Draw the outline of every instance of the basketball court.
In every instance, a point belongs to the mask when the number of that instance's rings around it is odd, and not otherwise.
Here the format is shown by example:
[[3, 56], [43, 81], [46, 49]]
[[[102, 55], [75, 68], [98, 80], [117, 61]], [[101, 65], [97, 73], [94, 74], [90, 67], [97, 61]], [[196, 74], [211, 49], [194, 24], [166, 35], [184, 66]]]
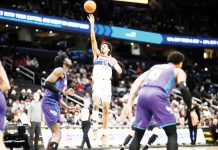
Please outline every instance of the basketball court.
[[[188, 147], [179, 147], [179, 150], [218, 150], [218, 145], [216, 146], [202, 146]], [[93, 148], [93, 150], [105, 150], [103, 149], [108, 150], [121, 150], [119, 148], [115, 148], [111, 149], [112, 148]], [[148, 150], [166, 150], [166, 148], [164, 147], [160, 148], [151, 148]], [[125, 149], [128, 150], [128, 148]]]
[[[194, 147], [179, 147], [179, 150], [218, 150], [218, 146], [213, 146], [205, 147], [207, 146], [203, 147], [199, 147], [198, 146]], [[151, 148], [148, 150], [166, 150], [166, 148]], [[106, 150], [119, 150], [119, 148], [113, 149], [109, 149], [109, 148]], [[92, 149], [95, 150], [102, 150], [105, 148], [100, 148], [98, 149]], [[127, 148], [126, 150], [128, 150]]]
[[[179, 150], [218, 150], [218, 147], [180, 147]], [[152, 148], [149, 150], [166, 150], [166, 148]]]

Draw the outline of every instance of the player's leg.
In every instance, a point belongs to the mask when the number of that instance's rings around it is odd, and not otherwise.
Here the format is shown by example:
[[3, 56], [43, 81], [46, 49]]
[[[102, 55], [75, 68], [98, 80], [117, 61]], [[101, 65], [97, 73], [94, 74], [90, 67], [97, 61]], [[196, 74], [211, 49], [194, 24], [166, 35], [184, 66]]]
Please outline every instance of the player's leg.
[[93, 88], [92, 99], [93, 103], [93, 107], [92, 118], [94, 122], [99, 122], [99, 104], [101, 97], [101, 87], [100, 87], [98, 82], [96, 82], [95, 84], [94, 82]]
[[111, 88], [111, 81], [105, 81], [105, 79], [102, 83], [102, 90], [101, 92], [102, 96], [101, 94], [102, 102], [102, 109], [103, 115], [102, 117], [103, 127], [102, 142], [104, 146], [107, 146], [107, 136], [108, 120], [108, 116], [110, 105], [112, 95]]
[[[154, 119], [157, 123], [159, 127], [163, 127], [163, 128], [165, 131], [168, 138], [167, 146], [167, 150], [178, 150], [177, 138], [176, 125], [176, 121], [175, 117], [173, 113], [173, 111], [170, 105], [170, 103], [166, 98], [165, 96], [161, 96], [164, 94], [161, 94], [162, 92], [161, 90], [160, 94], [159, 94], [154, 95], [154, 96], [151, 102], [152, 102], [153, 107], [152, 111], [154, 118]], [[157, 92], [159, 92], [158, 90]]]
[[112, 95], [111, 88], [111, 81], [105, 81], [101, 84], [103, 84], [102, 87], [102, 93], [101, 91], [102, 95], [101, 97], [102, 99], [103, 115], [102, 117], [104, 118], [102, 118], [103, 122], [103, 129], [107, 129], [108, 125], [108, 116], [110, 104]]
[[167, 146], [167, 150], [178, 150], [177, 136], [177, 132], [176, 125], [172, 125], [164, 127], [163, 128], [168, 138]]
[[135, 129], [135, 133], [133, 138], [130, 144], [130, 150], [139, 150], [140, 148], [140, 143], [145, 131], [146, 127], [147, 127], [149, 122], [150, 122], [152, 115], [152, 111], [151, 113], [149, 104], [150, 100], [150, 97], [147, 97], [146, 92], [147, 91], [141, 90], [140, 90], [138, 95], [138, 99], [135, 118], [133, 125], [133, 126]]
[[61, 139], [61, 134], [60, 123], [56, 123], [56, 124], [49, 126], [50, 129], [52, 133], [52, 136], [50, 140], [46, 149], [47, 150], [56, 150], [58, 149], [58, 145]]
[[60, 113], [59, 106], [56, 104], [49, 104], [43, 103], [46, 101], [42, 100], [42, 105], [41, 103], [42, 111], [43, 111], [46, 123], [50, 129], [52, 133], [52, 136], [49, 141], [47, 146], [46, 150], [56, 150], [58, 147], [59, 142], [61, 138], [61, 134], [60, 123], [59, 124], [60, 120]]
[[155, 141], [158, 137], [159, 131], [159, 127], [158, 129], [157, 125], [153, 125], [149, 126], [148, 130], [151, 130], [153, 134], [152, 135], [149, 139], [147, 144], [146, 145], [143, 150], [147, 150], [151, 145], [151, 144], [155, 142]]
[[3, 137], [4, 135], [2, 131], [0, 131], [0, 146], [1, 150], [6, 150], [6, 149], [5, 145], [3, 141]]
[[102, 133], [102, 137], [101, 137], [103, 145], [106, 146], [107, 146], [107, 134], [108, 120], [109, 105], [109, 102], [107, 102], [103, 101], [102, 104], [103, 113], [102, 117], [103, 125]]
[[131, 140], [135, 133], [135, 129], [132, 128], [132, 129], [128, 135], [125, 139], [123, 144], [122, 145], [121, 149], [119, 150], [124, 150], [124, 149], [129, 142]]
[[93, 138], [94, 140], [97, 139], [97, 134], [99, 119], [99, 103], [100, 99], [99, 94], [97, 91], [98, 90], [94, 90], [92, 95], [93, 105], [92, 119], [93, 121]]
[[103, 129], [107, 129], [108, 125], [108, 120], [109, 106], [109, 102], [104, 102], [102, 103], [103, 111], [103, 120], [102, 118], [103, 122]]
[[137, 129], [136, 127], [135, 132], [135, 133], [129, 148], [129, 150], [139, 150], [140, 148], [140, 143], [145, 131], [144, 129]]
[[99, 119], [99, 106], [100, 96], [95, 92], [94, 91], [92, 96], [93, 104], [93, 108], [92, 119], [96, 121], [100, 120]]

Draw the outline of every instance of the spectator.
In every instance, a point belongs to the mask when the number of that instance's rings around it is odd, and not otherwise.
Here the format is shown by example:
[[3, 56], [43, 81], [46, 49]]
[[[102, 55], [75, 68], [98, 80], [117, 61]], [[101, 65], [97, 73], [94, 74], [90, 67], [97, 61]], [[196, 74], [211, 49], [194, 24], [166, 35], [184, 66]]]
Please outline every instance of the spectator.
[[212, 135], [214, 140], [214, 144], [216, 142], [218, 142], [217, 139], [218, 141], [218, 120], [217, 119], [213, 119], [213, 123], [210, 128], [211, 130]]
[[30, 126], [30, 121], [28, 116], [26, 112], [22, 107], [19, 111], [19, 113], [18, 118], [22, 125], [25, 125]]
[[24, 100], [24, 102], [27, 98], [27, 94], [25, 89], [22, 89], [21, 91], [21, 95], [19, 96], [19, 100]]
[[13, 110], [19, 110], [21, 106], [21, 105], [18, 98], [17, 98], [15, 102], [13, 102], [12, 107]]
[[38, 146], [39, 136], [41, 133], [41, 123], [43, 120], [43, 116], [41, 107], [40, 96], [38, 93], [34, 93], [34, 99], [31, 103], [28, 111], [28, 116], [31, 123], [30, 135], [31, 139], [32, 142], [34, 141], [34, 145], [33, 147], [33, 143], [31, 145], [32, 149], [34, 150], [38, 150], [39, 148]]

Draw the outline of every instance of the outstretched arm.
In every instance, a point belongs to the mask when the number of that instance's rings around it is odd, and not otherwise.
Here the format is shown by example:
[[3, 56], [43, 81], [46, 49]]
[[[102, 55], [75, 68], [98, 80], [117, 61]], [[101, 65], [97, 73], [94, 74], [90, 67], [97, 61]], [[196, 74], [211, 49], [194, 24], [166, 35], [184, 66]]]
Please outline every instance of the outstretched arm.
[[3, 93], [7, 91], [11, 88], [10, 85], [7, 75], [2, 65], [1, 60], [0, 63], [0, 89]]
[[124, 117], [128, 117], [132, 112], [132, 108], [134, 101], [135, 97], [136, 97], [141, 86], [143, 82], [144, 81], [147, 74], [147, 72], [145, 72], [137, 78], [132, 85], [132, 87], [130, 91], [128, 102], [124, 109], [123, 108], [122, 115]]
[[115, 58], [111, 58], [112, 63], [111, 61], [111, 63], [115, 70], [120, 74], [122, 73], [122, 69], [118, 63], [118, 62]]
[[138, 77], [134, 82], [132, 85], [132, 87], [130, 91], [128, 103], [129, 104], [132, 106], [135, 98], [138, 94], [138, 92], [143, 82], [144, 81], [147, 74], [147, 71], [145, 72]]
[[94, 59], [94, 60], [98, 58], [97, 57], [100, 53], [99, 49], [98, 49], [97, 44], [94, 28], [95, 23], [95, 19], [93, 14], [89, 14], [89, 16], [87, 17], [90, 23], [90, 27], [91, 41], [92, 48]]

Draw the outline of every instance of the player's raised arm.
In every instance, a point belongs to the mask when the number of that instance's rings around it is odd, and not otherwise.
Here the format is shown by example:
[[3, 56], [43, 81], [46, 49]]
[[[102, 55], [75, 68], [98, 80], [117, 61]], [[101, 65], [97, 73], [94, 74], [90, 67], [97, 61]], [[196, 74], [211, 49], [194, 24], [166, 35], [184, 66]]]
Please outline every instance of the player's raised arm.
[[6, 73], [2, 65], [1, 60], [0, 63], [0, 89], [3, 93], [9, 90], [10, 88], [10, 84]]
[[95, 19], [93, 14], [89, 14], [89, 16], [87, 17], [90, 23], [90, 29], [91, 41], [92, 49], [94, 57], [94, 60], [98, 58], [97, 57], [100, 53], [99, 49], [98, 49], [97, 44], [94, 28], [95, 23]]

